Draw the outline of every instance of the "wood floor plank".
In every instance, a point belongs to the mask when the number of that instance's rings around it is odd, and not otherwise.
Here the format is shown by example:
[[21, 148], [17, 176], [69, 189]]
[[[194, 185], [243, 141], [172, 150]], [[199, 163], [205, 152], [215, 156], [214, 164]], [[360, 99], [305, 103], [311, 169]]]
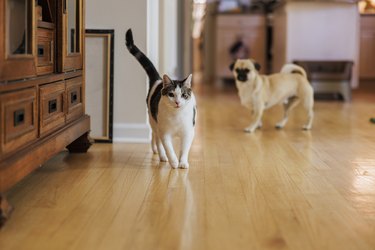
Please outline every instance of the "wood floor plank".
[[281, 117], [281, 108], [277, 107], [266, 111], [263, 121], [263, 128], [252, 134], [243, 133], [242, 129], [249, 124], [250, 113], [240, 105], [237, 94], [232, 90], [215, 94], [198, 90], [198, 112], [196, 136], [190, 154], [190, 170], [174, 170], [166, 163], [159, 164], [158, 156], [153, 154], [148, 144], [94, 144], [87, 154], [77, 155], [62, 152], [17, 185], [8, 194], [8, 200], [17, 208], [0, 234], [0, 249], [8, 250], [29, 249], [99, 250], [115, 249], [192, 249], [196, 250], [245, 249], [285, 249], [298, 250], [345, 249], [375, 250], [375, 125], [368, 122], [369, 116], [375, 116], [375, 91], [362, 93], [355, 91], [352, 102], [320, 101], [315, 102], [315, 119], [312, 131], [302, 131], [301, 127], [305, 119], [302, 109], [296, 109], [284, 130], [274, 130], [274, 125]]

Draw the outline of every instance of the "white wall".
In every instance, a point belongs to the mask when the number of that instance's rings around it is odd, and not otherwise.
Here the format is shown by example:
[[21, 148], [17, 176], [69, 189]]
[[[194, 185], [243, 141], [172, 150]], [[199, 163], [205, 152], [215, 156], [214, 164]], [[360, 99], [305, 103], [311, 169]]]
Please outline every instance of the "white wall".
[[208, 83], [214, 82], [215, 78], [215, 64], [214, 57], [215, 59], [216, 37], [216, 4], [212, 1], [207, 4], [207, 6], [204, 27], [204, 48], [203, 52], [204, 62], [203, 61], [204, 67], [204, 71], [203, 73], [204, 77], [204, 81]]
[[[281, 68], [281, 64], [295, 60], [349, 60], [354, 61], [353, 76], [352, 86], [356, 87], [358, 83], [359, 42], [359, 16], [356, 4], [328, 2], [305, 2], [291, 2], [286, 4], [275, 16], [275, 23], [277, 28], [283, 31], [276, 30], [274, 39], [275, 47], [274, 53], [275, 61], [273, 70], [277, 71]], [[281, 27], [280, 23], [284, 23], [285, 27]], [[285, 45], [279, 45], [285, 41]]]
[[177, 29], [178, 27], [178, 4], [176, 0], [153, 0], [155, 1], [159, 1], [160, 5], [159, 10], [160, 8], [159, 24], [160, 22], [160, 34], [159, 53], [160, 57], [159, 62], [159, 66], [160, 74], [168, 74], [172, 78], [177, 78], [178, 68], [178, 55], [177, 51], [178, 47], [178, 37], [177, 39], [178, 33]]
[[[140, 49], [150, 56], [157, 66], [157, 59], [158, 37], [150, 37], [157, 34], [158, 21], [147, 19], [157, 17], [154, 0], [139, 0], [135, 1], [113, 0], [86, 0], [86, 29], [115, 29], [114, 88], [114, 141], [120, 141], [143, 142], [148, 141], [150, 137], [150, 131], [147, 122], [147, 112], [145, 99], [147, 94], [147, 77], [143, 69], [131, 54], [127, 50], [125, 44], [125, 33], [128, 28], [132, 28], [135, 42]], [[149, 28], [153, 32], [147, 32]], [[147, 12], [152, 10], [152, 14]]]

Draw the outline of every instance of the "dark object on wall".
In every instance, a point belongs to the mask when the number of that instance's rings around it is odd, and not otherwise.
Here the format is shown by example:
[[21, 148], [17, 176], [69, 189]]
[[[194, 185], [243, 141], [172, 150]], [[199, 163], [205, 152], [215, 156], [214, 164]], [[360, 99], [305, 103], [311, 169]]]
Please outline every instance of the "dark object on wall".
[[249, 57], [250, 52], [248, 47], [246, 46], [242, 40], [237, 40], [237, 41], [233, 43], [233, 45], [229, 48], [229, 52], [232, 59], [234, 61], [237, 59], [248, 59]]
[[112, 142], [113, 138], [113, 90], [114, 68], [114, 29], [86, 29], [86, 33], [85, 37], [86, 41], [86, 80], [91, 83], [86, 86], [86, 109], [88, 114], [90, 114], [92, 122], [91, 133], [91, 137], [97, 142]]
[[341, 97], [345, 101], [351, 101], [351, 81], [353, 61], [303, 61], [293, 61], [298, 65], [302, 66], [306, 71], [309, 80], [312, 85], [314, 90], [314, 94], [316, 99], [320, 99], [326, 97]]

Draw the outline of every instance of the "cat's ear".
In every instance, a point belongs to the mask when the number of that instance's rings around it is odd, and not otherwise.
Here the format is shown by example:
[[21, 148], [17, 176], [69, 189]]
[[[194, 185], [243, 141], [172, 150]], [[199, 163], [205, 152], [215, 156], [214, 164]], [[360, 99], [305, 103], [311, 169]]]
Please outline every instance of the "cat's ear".
[[167, 76], [169, 75], [164, 74], [163, 77], [163, 87], [167, 86], [168, 85], [172, 84], [172, 80]]
[[192, 74], [190, 74], [184, 81], [184, 85], [189, 88], [191, 88]]

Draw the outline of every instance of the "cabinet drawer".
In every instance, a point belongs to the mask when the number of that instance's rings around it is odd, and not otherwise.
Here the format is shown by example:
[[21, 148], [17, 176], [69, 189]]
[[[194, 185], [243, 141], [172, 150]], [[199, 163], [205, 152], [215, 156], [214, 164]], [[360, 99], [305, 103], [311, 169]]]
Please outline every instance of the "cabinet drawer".
[[65, 104], [65, 85], [64, 81], [60, 81], [60, 82], [44, 85], [40, 87], [39, 95], [40, 103], [40, 134], [44, 135], [53, 131], [57, 129], [65, 124], [65, 114], [64, 110]]
[[54, 71], [54, 38], [53, 40], [54, 34], [54, 30], [51, 30], [42, 28], [38, 28], [37, 31], [37, 74], [40, 75], [51, 73]]
[[66, 80], [67, 106], [67, 122], [75, 119], [83, 115], [84, 112], [83, 101], [82, 77], [78, 77], [72, 79]]
[[0, 130], [0, 153], [5, 154], [15, 150], [20, 147], [32, 141], [38, 137], [38, 131], [37, 126], [38, 122], [37, 111], [37, 97], [35, 88], [22, 90], [4, 94], [0, 94], [0, 115], [1, 119]]

